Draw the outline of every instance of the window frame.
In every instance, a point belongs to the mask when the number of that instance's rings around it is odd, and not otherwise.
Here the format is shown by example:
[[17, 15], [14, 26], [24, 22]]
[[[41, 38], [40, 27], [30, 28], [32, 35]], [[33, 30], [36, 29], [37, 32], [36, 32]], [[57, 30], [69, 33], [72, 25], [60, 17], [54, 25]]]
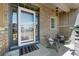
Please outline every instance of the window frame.
[[[55, 16], [52, 17], [52, 16], [50, 18], [50, 31], [53, 30], [55, 30], [57, 26], [57, 17]], [[51, 20], [53, 17], [54, 21], [54, 28], [51, 28], [52, 24], [51, 26]]]

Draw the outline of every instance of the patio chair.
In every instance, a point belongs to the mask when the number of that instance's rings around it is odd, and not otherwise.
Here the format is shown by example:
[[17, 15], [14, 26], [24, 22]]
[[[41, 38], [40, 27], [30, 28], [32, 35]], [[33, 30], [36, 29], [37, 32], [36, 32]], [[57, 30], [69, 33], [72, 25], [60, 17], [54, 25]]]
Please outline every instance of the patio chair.
[[59, 48], [60, 48], [59, 44], [60, 46], [59, 39], [57, 37], [53, 38], [49, 36], [51, 35], [47, 34], [45, 37], [47, 41], [47, 45], [48, 43], [47, 48], [54, 48], [56, 51], [57, 53]]
[[63, 34], [56, 34], [56, 36], [58, 39], [60, 43], [64, 44], [65, 43], [64, 36]]

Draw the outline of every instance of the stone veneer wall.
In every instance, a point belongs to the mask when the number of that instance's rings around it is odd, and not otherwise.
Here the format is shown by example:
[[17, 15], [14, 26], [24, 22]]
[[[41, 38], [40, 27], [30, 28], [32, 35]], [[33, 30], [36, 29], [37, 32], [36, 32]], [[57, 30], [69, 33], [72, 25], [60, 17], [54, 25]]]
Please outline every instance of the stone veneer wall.
[[8, 4], [0, 4], [0, 55], [3, 55], [6, 51], [8, 47]]

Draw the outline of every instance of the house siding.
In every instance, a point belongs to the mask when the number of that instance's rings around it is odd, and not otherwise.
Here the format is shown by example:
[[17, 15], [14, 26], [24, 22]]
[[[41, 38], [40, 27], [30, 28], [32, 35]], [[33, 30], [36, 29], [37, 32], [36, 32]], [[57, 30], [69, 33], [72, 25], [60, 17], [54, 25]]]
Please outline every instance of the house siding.
[[[64, 12], [60, 13], [59, 19], [60, 21], [59, 22], [59, 26], [62, 26], [59, 28], [59, 32], [63, 34], [65, 34], [63, 35], [67, 38], [65, 39], [68, 40], [70, 38], [72, 30], [71, 31], [70, 26], [74, 26], [76, 19], [77, 15], [79, 12], [79, 7], [78, 9], [72, 10], [68, 13], [62, 13]], [[61, 27], [64, 26], [66, 27]], [[65, 26], [66, 25], [68, 26]]]
[[59, 21], [57, 16], [56, 15], [55, 11], [41, 4], [36, 4], [36, 6], [40, 7], [40, 43], [45, 46], [46, 46], [46, 41], [47, 41], [44, 36], [47, 34], [50, 34], [52, 37], [56, 35], [54, 34], [57, 34], [59, 29], [57, 28], [56, 28], [52, 30], [50, 30], [50, 17], [56, 17], [57, 19], [57, 24], [58, 26], [58, 21]]

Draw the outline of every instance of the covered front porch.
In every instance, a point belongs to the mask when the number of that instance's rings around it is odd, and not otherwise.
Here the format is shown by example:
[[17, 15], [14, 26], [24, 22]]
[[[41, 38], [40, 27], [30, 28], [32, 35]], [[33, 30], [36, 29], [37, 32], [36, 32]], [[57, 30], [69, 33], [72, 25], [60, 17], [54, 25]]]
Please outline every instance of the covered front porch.
[[[75, 39], [74, 37], [76, 33], [74, 33], [72, 29], [75, 26], [73, 25], [78, 25], [78, 20], [77, 20], [79, 17], [78, 18], [79, 8], [79, 4], [75, 4], [71, 3], [67, 4], [68, 3], [63, 4], [65, 3], [54, 3], [46, 4], [48, 3], [44, 4], [45, 3], [38, 4], [40, 3], [36, 4], [23, 3], [19, 4], [21, 3], [15, 3], [13, 4], [0, 4], [0, 17], [1, 15], [0, 20], [1, 18], [0, 23], [0, 33], [1, 31], [0, 36], [0, 54], [5, 56], [9, 55], [10, 56], [15, 56], [19, 55], [24, 56], [73, 56], [73, 54], [71, 50], [74, 50], [74, 39]], [[60, 48], [56, 47], [55, 49], [51, 47], [51, 49], [48, 44], [49, 44], [51, 43], [47, 41], [51, 38], [54, 39], [57, 37], [57, 34], [61, 35], [63, 37], [61, 41], [63, 42], [60, 42], [56, 41], [55, 46], [55, 47], [59, 45], [60, 43]], [[46, 37], [49, 36], [48, 38]], [[57, 49], [57, 51], [55, 50]], [[53, 43], [52, 44], [53, 46]], [[78, 56], [78, 53], [77, 54]]]

